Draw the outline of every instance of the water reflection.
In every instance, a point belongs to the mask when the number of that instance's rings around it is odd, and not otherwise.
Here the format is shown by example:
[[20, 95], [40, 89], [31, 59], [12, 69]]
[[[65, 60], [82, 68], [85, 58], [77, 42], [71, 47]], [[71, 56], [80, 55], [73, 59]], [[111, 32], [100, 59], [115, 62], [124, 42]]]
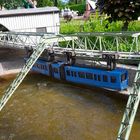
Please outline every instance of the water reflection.
[[[109, 91], [106, 91], [98, 89], [94, 89], [84, 88], [76, 86], [70, 84], [62, 83], [58, 81], [51, 80], [44, 76], [40, 75], [36, 75], [32, 74], [27, 76], [23, 83], [18, 89], [6, 106], [0, 115], [0, 140], [112, 140], [116, 139], [117, 132], [118, 130], [126, 102], [127, 100], [117, 96], [111, 96]], [[139, 132], [140, 128], [140, 112], [138, 111], [137, 117], [132, 131], [131, 140], [139, 140], [140, 138]], [[9, 83], [13, 79], [12, 77], [8, 77], [0, 80], [0, 96]]]

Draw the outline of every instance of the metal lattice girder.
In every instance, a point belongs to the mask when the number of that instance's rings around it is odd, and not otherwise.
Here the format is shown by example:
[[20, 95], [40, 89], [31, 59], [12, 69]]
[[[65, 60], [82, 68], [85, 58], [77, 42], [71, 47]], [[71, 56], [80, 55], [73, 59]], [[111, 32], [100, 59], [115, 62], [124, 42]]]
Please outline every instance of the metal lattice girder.
[[117, 140], [128, 140], [130, 135], [130, 134], [133, 124], [136, 114], [139, 104], [140, 100], [140, 64], [139, 64], [135, 77], [131, 93], [130, 93], [128, 101], [126, 107], [123, 117], [120, 128], [118, 133]]
[[56, 35], [53, 33], [42, 33], [26, 32], [0, 32], [0, 45], [4, 46], [5, 47], [9, 46], [10, 47], [24, 48], [23, 49], [26, 47], [33, 47], [31, 48], [35, 49], [42, 38], [43, 36], [47, 36], [47, 40], [51, 40], [52, 44], [55, 43], [55, 44], [59, 43], [59, 40], [62, 40], [63, 37], [63, 41], [69, 42], [70, 41], [72, 40], [70, 39], [77, 39], [77, 36], [76, 38], [73, 36]]
[[5, 93], [0, 101], [0, 111], [1, 111], [8, 101], [18, 87], [21, 83], [32, 67], [38, 58], [44, 50], [46, 46], [45, 46], [44, 42], [41, 42], [37, 47], [36, 51], [35, 49], [34, 51], [30, 58], [28, 60], [24, 67], [23, 67], [21, 71], [17, 76], [15, 80], [14, 80], [6, 91]]
[[[68, 42], [67, 40], [67, 45], [62, 47], [67, 48], [79, 49], [97, 51], [106, 51], [125, 52], [138, 52], [139, 50], [139, 46], [140, 40], [139, 35], [140, 37], [140, 32], [115, 32], [117, 33], [101, 32], [98, 33], [96, 32], [92, 33], [80, 33], [68, 35], [56, 35], [57, 38], [62, 36], [66, 37], [69, 36], [77, 37], [77, 40], [73, 41], [74, 45], [73, 47], [69, 40]], [[40, 38], [45, 34], [43, 33], [31, 33], [13, 32], [4, 32], [0, 33], [0, 43], [2, 43], [18, 45], [18, 44], [24, 47], [23, 44], [28, 46], [32, 45], [35, 46], [38, 42]], [[125, 44], [129, 46], [129, 51], [127, 50], [122, 50], [127, 46], [122, 46]], [[46, 35], [52, 37], [52, 35], [56, 36], [55, 35], [50, 33], [51, 34], [47, 33]], [[36, 41], [36, 38], [38, 38], [38, 41]]]
[[[57, 35], [49, 33], [46, 34], [42, 33], [35, 33], [9, 32], [0, 33], [0, 45], [4, 44], [4, 47], [8, 47], [6, 46], [13, 47], [23, 48], [27, 47], [35, 49], [38, 43], [42, 37], [44, 35], [48, 35], [49, 39], [55, 41], [52, 43], [52, 48], [55, 54], [62, 55], [64, 51], [74, 51], [78, 59], [92, 60], [97, 61], [102, 61], [102, 54], [107, 53], [118, 54], [119, 58], [118, 58], [117, 62], [126, 63], [139, 63], [140, 59], [140, 51], [139, 53], [140, 47], [139, 49], [140, 43], [140, 32], [117, 32], [111, 33], [108, 32], [80, 33], [68, 35]], [[63, 37], [63, 40], [65, 40], [65, 43], [60, 43], [58, 40]], [[55, 45], [53, 45], [54, 42]]]
[[[66, 51], [74, 51], [77, 57], [89, 60], [93, 60], [94, 57], [96, 59], [98, 56], [98, 61], [100, 57], [101, 59], [102, 54], [107, 53], [117, 53], [119, 56], [118, 60], [122, 63], [124, 62], [131, 63], [135, 62], [139, 62], [140, 58], [139, 48], [140, 40], [140, 33], [134, 32], [124, 32], [120, 33], [76, 33], [78, 34], [68, 35], [70, 36], [77, 37], [77, 39], [70, 40], [69, 43], [68, 41], [65, 47], [64, 44], [59, 43], [59, 46], [55, 47], [53, 47], [55, 54], [61, 54], [61, 52]], [[66, 37], [66, 36], [67, 35], [63, 36]]]
[[[116, 53], [120, 55], [122, 60], [123, 59], [128, 59], [129, 57], [129, 61], [133, 58], [138, 58], [136, 59], [140, 60], [139, 48], [140, 44], [140, 33], [125, 32], [121, 33], [81, 33], [67, 36], [50, 34], [44, 35], [46, 34], [26, 33], [13, 33], [9, 32], [11, 33], [0, 33], [0, 44], [8, 45], [13, 45], [13, 47], [19, 47], [21, 44], [21, 47], [33, 47], [34, 51], [33, 53], [21, 71], [17, 76], [17, 77], [12, 83], [6, 91], [4, 95], [0, 101], [0, 111], [1, 111], [8, 101], [25, 77], [36, 61], [44, 50], [45, 49], [49, 47], [54, 50], [55, 53], [58, 53], [66, 51], [73, 51], [78, 55], [81, 57], [87, 56], [85, 57], [89, 58], [95, 56], [99, 56], [103, 53]], [[130, 95], [128, 101], [122, 121], [118, 135], [117, 140], [128, 140], [134, 120], [139, 103], [140, 99], [140, 63], [139, 65], [136, 74], [131, 94]], [[129, 47], [129, 51], [121, 49], [123, 43], [124, 44]], [[67, 46], [60, 46], [63, 45], [59, 42], [67, 42]], [[37, 42], [34, 42], [36, 37], [39, 37]], [[127, 38], [131, 39], [128, 42]], [[55, 44], [55, 47], [53, 47], [53, 44]], [[110, 38], [112, 38], [111, 42]], [[38, 45], [38, 41], [40, 42]], [[109, 41], [108, 39], [109, 36]]]
[[[35, 48], [37, 44], [38, 44], [40, 39], [43, 35], [47, 35], [50, 39], [50, 40], [54, 39], [57, 45], [58, 43], [58, 48], [55, 48], [54, 51], [58, 52], [60, 48], [64, 50], [73, 50], [80, 55], [84, 52], [85, 56], [91, 56], [98, 53], [102, 55], [102, 53], [117, 53], [120, 55], [120, 59], [127, 59], [131, 58], [135, 59], [140, 58], [140, 53], [139, 55], [140, 47], [139, 49], [140, 43], [140, 32], [120, 32], [112, 33], [102, 32], [96, 33], [98, 32], [90, 33], [80, 33], [68, 35], [61, 35], [37, 33], [30, 33], [12, 32], [8, 32], [6, 33], [0, 33], [0, 44], [2, 45], [14, 47], [24, 48], [25, 46]], [[58, 42], [59, 38], [61, 38], [63, 37], [66, 43], [62, 44]], [[66, 38], [71, 38], [69, 39]], [[72, 38], [77, 38], [75, 39]]]
[[44, 35], [49, 36], [55, 35], [51, 33], [44, 34], [44, 33], [25, 32], [1, 32], [0, 35], [0, 45], [5, 46], [3, 47], [8, 47], [6, 46], [11, 47], [22, 48], [24, 49], [26, 47], [31, 47], [36, 48], [36, 47]]
[[0, 101], [0, 111], [1, 111], [8, 101], [18, 87], [21, 83], [32, 67], [37, 60], [40, 56], [44, 50], [44, 49], [49, 48], [52, 46], [52, 43], [57, 40], [58, 42], [62, 42], [67, 40], [71, 40], [72, 38], [73, 37], [68, 37], [64, 38], [63, 36], [56, 37], [58, 36], [51, 36], [53, 37], [45, 36], [44, 34], [44, 38], [43, 36], [41, 42], [37, 45], [33, 52], [33, 53], [27, 61], [26, 63], [19, 74], [17, 76], [15, 80], [14, 80], [6, 91], [1, 100]]

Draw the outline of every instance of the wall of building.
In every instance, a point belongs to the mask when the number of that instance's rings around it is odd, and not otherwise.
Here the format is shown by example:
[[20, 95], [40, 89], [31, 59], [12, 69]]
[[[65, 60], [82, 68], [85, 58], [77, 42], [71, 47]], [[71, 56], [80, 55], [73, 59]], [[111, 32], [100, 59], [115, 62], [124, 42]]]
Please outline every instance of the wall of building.
[[52, 12], [52, 13], [41, 14], [27, 15], [14, 16], [4, 17], [0, 18], [0, 24], [1, 24], [7, 28], [11, 31], [24, 32], [34, 32], [39, 31], [38, 28], [47, 28], [43, 31], [57, 33], [58, 35], [59, 31], [59, 27], [60, 23], [59, 18], [59, 13]]

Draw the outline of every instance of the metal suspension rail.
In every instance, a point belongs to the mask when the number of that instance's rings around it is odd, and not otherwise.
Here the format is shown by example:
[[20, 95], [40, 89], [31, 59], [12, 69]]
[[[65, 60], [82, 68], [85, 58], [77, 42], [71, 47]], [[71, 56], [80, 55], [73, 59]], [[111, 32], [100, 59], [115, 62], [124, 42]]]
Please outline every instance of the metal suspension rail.
[[122, 121], [120, 127], [117, 138], [117, 140], [128, 140], [130, 135], [131, 131], [133, 125], [137, 110], [139, 105], [140, 99], [140, 62], [137, 70], [133, 84], [132, 90], [129, 96], [127, 104], [125, 110]]
[[36, 61], [42, 53], [46, 47], [44, 41], [43, 41], [39, 44], [38, 45], [36, 49], [28, 60], [24, 66], [21, 71], [17, 76], [15, 80], [14, 80], [6, 91], [1, 100], [0, 101], [0, 111], [1, 111], [8, 101], [18, 87], [21, 83], [32, 67]]
[[[139, 49], [140, 41], [140, 32], [136, 33], [133, 33], [129, 32], [127, 33], [86, 33], [76, 34], [69, 36], [57, 35], [51, 34], [45, 35], [47, 34], [21, 33], [0, 33], [0, 44], [8, 44], [12, 46], [17, 46], [21, 45], [21, 48], [30, 47], [35, 47], [32, 49], [34, 49], [33, 53], [26, 63], [25, 65], [14, 81], [11, 84], [0, 101], [0, 111], [1, 111], [15, 91], [21, 83], [39, 57], [46, 48], [46, 44], [49, 48], [54, 50], [54, 52], [59, 54], [60, 52], [69, 51], [74, 51], [77, 55], [79, 58], [85, 57], [85, 59], [88, 59], [99, 56], [97, 59], [103, 54], [101, 53], [116, 53], [120, 55], [120, 59], [124, 60], [128, 59], [131, 60], [131, 59], [140, 61], [140, 57]], [[120, 128], [118, 133], [117, 140], [128, 140], [129, 138], [133, 123], [135, 118], [139, 103], [140, 99], [140, 64], [139, 64], [134, 81], [132, 91], [130, 94], [124, 114]], [[129, 47], [130, 50], [128, 52], [123, 50], [122, 48], [122, 44]], [[58, 43], [63, 41], [68, 43], [67, 44], [65, 48]], [[113, 37], [112, 41], [106, 40], [107, 41], [104, 40], [109, 38], [107, 37]], [[131, 41], [126, 41], [126, 37], [131, 37]], [[53, 47], [53, 42], [57, 45], [54, 45], [56, 47]], [[41, 38], [41, 42], [38, 44], [38, 40], [39, 42]], [[35, 42], [34, 43], [35, 38], [37, 41]], [[62, 47], [57, 47], [60, 45]], [[92, 39], [90, 38], [93, 37]], [[106, 37], [108, 38], [103, 38]]]
[[[89, 60], [93, 60], [93, 58], [98, 59], [96, 58], [100, 59], [103, 53], [112, 53], [117, 53], [119, 56], [118, 60], [122, 63], [130, 63], [132, 64], [134, 62], [139, 63], [140, 57], [140, 52], [139, 54], [140, 48], [139, 49], [140, 41], [140, 32], [123, 32], [109, 33], [105, 32], [97, 33], [98, 32], [92, 33], [80, 33], [68, 35], [61, 35], [57, 35], [49, 33], [47, 34], [40, 33], [36, 33], [8, 32], [3, 32], [5, 33], [0, 33], [0, 45], [7, 47], [7, 46], [12, 47], [20, 48], [24, 49], [26, 47], [35, 49], [36, 47], [43, 35], [47, 35], [48, 36], [50, 40], [54, 40], [55, 44], [52, 48], [55, 54], [63, 54], [64, 51], [74, 51], [77, 57]], [[65, 45], [63, 42], [62, 44], [58, 42], [59, 38], [61, 38], [63, 36], [63, 37], [65, 41]]]

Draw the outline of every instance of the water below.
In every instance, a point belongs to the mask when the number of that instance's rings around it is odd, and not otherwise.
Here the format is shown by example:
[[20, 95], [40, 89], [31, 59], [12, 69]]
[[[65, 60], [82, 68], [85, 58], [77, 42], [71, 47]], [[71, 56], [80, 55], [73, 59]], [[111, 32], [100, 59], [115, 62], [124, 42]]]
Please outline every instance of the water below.
[[[61, 82], [52, 80], [49, 79], [45, 76], [34, 74], [29, 74], [26, 78], [22, 84], [15, 93], [0, 114], [0, 140], [115, 140], [116, 138], [121, 119], [123, 114], [127, 99], [120, 96], [111, 96], [109, 91], [106, 91], [98, 89], [84, 88], [66, 83]], [[140, 140], [140, 110], [139, 108], [135, 122], [131, 135], [130, 140]], [[9, 76], [11, 77], [0, 78], [0, 97], [8, 85], [13, 80], [14, 76]]]

